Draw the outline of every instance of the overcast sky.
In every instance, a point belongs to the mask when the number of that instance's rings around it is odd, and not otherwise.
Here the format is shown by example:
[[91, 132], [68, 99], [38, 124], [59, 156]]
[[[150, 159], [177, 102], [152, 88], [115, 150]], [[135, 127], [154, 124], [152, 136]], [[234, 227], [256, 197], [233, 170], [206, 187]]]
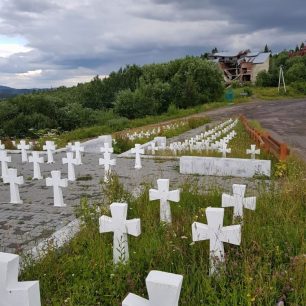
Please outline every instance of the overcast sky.
[[266, 43], [276, 52], [285, 49], [293, 48], [296, 44], [306, 40], [306, 0], [171, 0], [0, 0], [0, 84], [17, 88], [70, 86], [89, 80], [95, 75], [105, 75], [127, 64], [141, 64], [164, 61], [187, 55], [199, 55], [216, 47], [220, 50], [228, 51], [248, 48], [261, 51]]

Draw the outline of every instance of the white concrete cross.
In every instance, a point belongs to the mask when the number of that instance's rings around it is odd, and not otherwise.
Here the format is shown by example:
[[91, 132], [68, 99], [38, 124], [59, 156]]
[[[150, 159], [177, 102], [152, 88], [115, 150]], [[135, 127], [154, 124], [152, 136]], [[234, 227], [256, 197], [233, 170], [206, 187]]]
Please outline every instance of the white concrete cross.
[[156, 146], [155, 142], [152, 142], [150, 148], [152, 156], [153, 155], [155, 155], [155, 152], [159, 150], [158, 146]]
[[67, 206], [64, 203], [62, 191], [62, 187], [64, 188], [68, 186], [68, 180], [66, 179], [61, 179], [61, 171], [51, 171], [51, 178], [46, 178], [46, 186], [53, 186], [54, 206], [61, 207]]
[[1, 177], [4, 178], [7, 174], [8, 168], [7, 163], [10, 163], [11, 161], [11, 156], [7, 156], [7, 152], [4, 150], [0, 150], [0, 154], [1, 170]]
[[222, 153], [222, 157], [225, 158], [226, 158], [226, 154], [229, 153], [231, 153], [231, 149], [229, 148], [227, 148], [227, 144], [223, 142], [222, 147], [217, 150]]
[[74, 145], [71, 146], [71, 150], [76, 154], [77, 165], [81, 165], [82, 163], [81, 156], [81, 152], [84, 152], [84, 147], [82, 147], [80, 142], [75, 142]]
[[5, 145], [3, 144], [2, 143], [0, 139], [0, 150], [5, 150]]
[[40, 298], [39, 283], [38, 281], [34, 281], [18, 282], [19, 259], [18, 255], [0, 252], [0, 306], [40, 306], [41, 304]]
[[29, 162], [32, 163], [33, 163], [33, 167], [34, 171], [33, 179], [43, 179], [42, 174], [41, 176], [40, 165], [42, 163], [44, 163], [44, 158], [39, 156], [39, 152], [33, 151], [32, 154], [32, 156], [29, 156]]
[[99, 229], [100, 233], [110, 232], [114, 232], [113, 243], [113, 262], [116, 264], [120, 262], [124, 263], [128, 261], [129, 257], [128, 242], [128, 234], [135, 236], [139, 236], [141, 232], [141, 225], [140, 219], [136, 219], [126, 220], [128, 208], [128, 204], [124, 203], [112, 203], [110, 206], [112, 218], [104, 215], [99, 218]]
[[224, 212], [224, 208], [216, 208], [208, 207], [206, 210], [207, 225], [195, 221], [192, 225], [192, 231], [193, 241], [210, 240], [210, 276], [218, 271], [218, 265], [224, 262], [224, 249], [223, 242], [232, 243], [230, 244], [240, 245], [241, 241], [241, 225], [234, 225], [223, 227]]
[[131, 153], [135, 154], [135, 169], [140, 169], [142, 168], [141, 161], [141, 154], [144, 154], [144, 149], [142, 149], [140, 144], [135, 144], [135, 148], [132, 148]]
[[43, 146], [43, 150], [46, 150], [47, 152], [47, 162], [48, 164], [53, 163], [54, 163], [53, 153], [56, 149], [56, 146], [53, 141], [46, 141], [45, 145]]
[[158, 179], [157, 181], [158, 189], [150, 189], [149, 192], [149, 199], [150, 201], [155, 200], [160, 200], [160, 221], [170, 223], [172, 222], [171, 211], [170, 205], [169, 201], [178, 202], [180, 201], [180, 191], [178, 190], [169, 191], [169, 179]]
[[149, 300], [143, 298], [131, 293], [129, 293], [122, 303], [122, 306], [178, 306], [181, 289], [183, 280], [183, 276], [176, 274], [152, 270], [148, 275], [146, 279], [146, 285], [148, 293]]
[[28, 162], [27, 150], [31, 149], [30, 148], [30, 145], [27, 145], [25, 140], [20, 140], [20, 142], [17, 146], [17, 149], [22, 151], [21, 152], [22, 162]]
[[4, 177], [3, 178], [4, 183], [6, 184], [10, 184], [10, 203], [17, 204], [21, 204], [24, 202], [20, 199], [19, 190], [19, 185], [23, 184], [24, 182], [23, 176], [17, 176], [17, 169], [8, 169], [7, 175]]
[[245, 191], [246, 189], [246, 185], [235, 184], [234, 183], [232, 187], [233, 189], [233, 196], [223, 193], [222, 196], [222, 207], [234, 207], [234, 212], [233, 216], [235, 220], [236, 217], [243, 218], [243, 208], [245, 207], [246, 209], [255, 210], [256, 206], [256, 197], [250, 197], [244, 198]]
[[76, 180], [75, 173], [74, 165], [77, 165], [77, 160], [73, 158], [73, 152], [66, 152], [66, 158], [62, 158], [62, 163], [68, 165], [68, 181], [74, 181]]
[[250, 154], [251, 155], [251, 159], [256, 159], [256, 154], [259, 155], [260, 153], [260, 149], [256, 149], [256, 145], [254, 144], [252, 144], [251, 147], [251, 149], [247, 149], [246, 152], [246, 154]]
[[104, 147], [101, 147], [100, 150], [101, 153], [107, 153], [105, 152], [109, 153], [113, 153], [114, 150], [113, 149], [109, 144], [110, 143], [106, 142], [104, 143]]
[[99, 158], [99, 165], [103, 165], [104, 167], [104, 182], [108, 182], [108, 179], [111, 172], [111, 167], [109, 166], [115, 166], [116, 164], [116, 159], [111, 159], [111, 154], [108, 152], [106, 152], [103, 154], [103, 158]]

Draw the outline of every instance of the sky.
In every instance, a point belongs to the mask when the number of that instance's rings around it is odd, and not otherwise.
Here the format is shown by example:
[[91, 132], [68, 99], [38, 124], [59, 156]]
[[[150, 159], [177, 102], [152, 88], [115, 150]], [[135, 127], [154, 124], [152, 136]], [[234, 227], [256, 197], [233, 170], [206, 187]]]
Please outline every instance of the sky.
[[0, 85], [18, 88], [46, 88], [62, 86], [71, 86], [91, 80], [95, 75], [105, 76], [128, 64], [142, 64], [163, 62], [188, 55], [199, 55], [216, 47], [221, 51], [234, 51], [244, 49], [259, 51], [267, 44], [275, 52], [292, 48], [306, 40], [306, 0], [300, 0], [130, 0], [0, 0]]

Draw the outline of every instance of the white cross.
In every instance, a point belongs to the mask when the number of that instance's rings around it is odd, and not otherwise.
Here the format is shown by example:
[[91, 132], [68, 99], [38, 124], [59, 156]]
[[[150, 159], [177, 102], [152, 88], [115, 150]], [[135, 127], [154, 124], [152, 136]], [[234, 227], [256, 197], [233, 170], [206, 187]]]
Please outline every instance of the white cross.
[[33, 167], [34, 171], [33, 179], [43, 179], [42, 175], [41, 174], [40, 167], [40, 163], [44, 163], [44, 158], [39, 156], [39, 152], [33, 151], [32, 154], [32, 156], [29, 156], [29, 162], [32, 163], [33, 163]]
[[119, 262], [127, 262], [129, 258], [128, 241], [127, 234], [135, 236], [139, 236], [141, 232], [140, 223], [140, 219], [136, 219], [126, 220], [127, 216], [128, 206], [126, 203], [112, 203], [110, 206], [112, 218], [104, 215], [99, 218], [99, 229], [100, 233], [110, 232], [114, 232], [113, 243], [113, 260], [116, 265]]
[[0, 150], [5, 150], [5, 145], [3, 144], [2, 143], [0, 139]]
[[155, 151], [158, 151], [159, 150], [158, 146], [156, 146], [155, 142], [152, 142], [150, 148], [152, 156], [153, 155], [155, 155]]
[[178, 190], [169, 191], [169, 179], [158, 179], [157, 181], [158, 189], [150, 189], [149, 192], [149, 199], [150, 201], [155, 200], [160, 200], [160, 221], [170, 223], [172, 222], [171, 211], [170, 205], [169, 201], [178, 202], [179, 202], [180, 198], [180, 191]]
[[7, 175], [4, 178], [3, 176], [3, 180], [5, 184], [10, 184], [10, 203], [17, 204], [21, 204], [24, 202], [20, 199], [19, 190], [19, 185], [20, 185], [24, 183], [23, 176], [17, 176], [17, 169], [8, 169]]
[[244, 198], [245, 191], [246, 189], [246, 185], [233, 184], [232, 189], [233, 187], [233, 196], [223, 193], [222, 196], [222, 207], [234, 207], [234, 219], [237, 217], [243, 218], [243, 209], [244, 207], [251, 210], [255, 210], [256, 206], [256, 197], [250, 197]]
[[42, 147], [44, 148], [42, 149], [47, 151], [47, 162], [48, 164], [53, 163], [54, 163], [53, 154], [54, 150], [55, 152], [56, 146], [53, 141], [46, 141], [46, 144]]
[[77, 160], [73, 158], [73, 152], [66, 152], [66, 158], [62, 158], [62, 163], [68, 165], [68, 180], [70, 181], [74, 181], [76, 180], [75, 173], [74, 165], [77, 165]]
[[77, 165], [81, 165], [82, 163], [81, 156], [81, 152], [84, 152], [84, 147], [81, 146], [80, 142], [75, 142], [74, 145], [71, 146], [71, 150], [76, 154]]
[[39, 283], [38, 281], [34, 281], [18, 282], [19, 259], [18, 255], [0, 252], [0, 305], [5, 306], [40, 306], [41, 304], [40, 298]]
[[113, 153], [114, 150], [113, 149], [109, 144], [110, 143], [105, 142], [104, 145], [105, 146], [100, 148], [100, 152], [105, 153], [105, 152], [109, 153]]
[[68, 182], [67, 179], [61, 179], [61, 171], [51, 171], [51, 178], [46, 178], [46, 186], [53, 186], [54, 204], [54, 206], [61, 207], [67, 206], [64, 203], [62, 191], [62, 189], [60, 188], [64, 187], [64, 188], [68, 186]]
[[222, 153], [222, 157], [225, 158], [226, 158], [226, 154], [229, 153], [231, 153], [231, 149], [229, 148], [227, 148], [227, 144], [225, 143], [223, 143], [221, 148], [218, 149], [218, 151]]
[[129, 293], [122, 303], [122, 306], [178, 306], [180, 294], [181, 289], [183, 280], [183, 276], [181, 275], [159, 271], [152, 270], [148, 275], [146, 279], [146, 285], [148, 293], [149, 300], [143, 298], [131, 293]]
[[144, 154], [144, 148], [143, 150], [140, 146], [140, 144], [135, 144], [135, 148], [132, 148], [131, 153], [135, 154], [135, 169], [140, 169], [142, 168], [141, 161], [141, 154]]
[[247, 149], [246, 152], [246, 154], [251, 154], [251, 159], [256, 159], [256, 154], [259, 155], [260, 153], [260, 149], [256, 149], [256, 145], [252, 144], [251, 147], [251, 149]]
[[103, 156], [103, 158], [99, 158], [99, 165], [103, 165], [104, 167], [104, 182], [108, 182], [108, 179], [111, 172], [111, 167], [109, 166], [115, 166], [116, 164], [116, 159], [111, 159], [111, 154], [109, 152], [105, 152]]
[[223, 242], [232, 243], [230, 244], [240, 245], [241, 241], [241, 225], [234, 225], [223, 227], [224, 208], [216, 208], [208, 207], [206, 210], [207, 225], [195, 221], [192, 225], [192, 231], [193, 241], [210, 240], [210, 275], [214, 274], [218, 269], [218, 264], [224, 262], [224, 249]]
[[30, 148], [30, 145], [27, 145], [25, 141], [26, 140], [20, 140], [20, 143], [17, 145], [17, 149], [22, 151], [21, 152], [22, 162], [27, 162], [28, 160], [27, 154], [27, 150], [31, 149]]
[[7, 174], [8, 168], [7, 163], [10, 163], [11, 161], [11, 156], [7, 156], [7, 152], [4, 150], [0, 150], [0, 154], [1, 170], [1, 176], [2, 178], [6, 176]]

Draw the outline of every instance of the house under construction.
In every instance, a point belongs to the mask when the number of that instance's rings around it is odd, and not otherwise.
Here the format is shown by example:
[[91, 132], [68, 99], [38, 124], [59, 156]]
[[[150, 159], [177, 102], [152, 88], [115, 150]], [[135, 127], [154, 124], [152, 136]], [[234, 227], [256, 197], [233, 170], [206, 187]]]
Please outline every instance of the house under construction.
[[249, 50], [245, 50], [237, 53], [224, 52], [214, 53], [209, 55], [209, 59], [219, 64], [219, 66], [222, 70], [224, 74], [224, 79], [227, 84], [231, 84], [233, 81], [244, 82], [250, 82], [255, 83], [258, 73], [262, 71], [269, 71], [269, 66], [270, 52], [259, 52], [253, 53]]

